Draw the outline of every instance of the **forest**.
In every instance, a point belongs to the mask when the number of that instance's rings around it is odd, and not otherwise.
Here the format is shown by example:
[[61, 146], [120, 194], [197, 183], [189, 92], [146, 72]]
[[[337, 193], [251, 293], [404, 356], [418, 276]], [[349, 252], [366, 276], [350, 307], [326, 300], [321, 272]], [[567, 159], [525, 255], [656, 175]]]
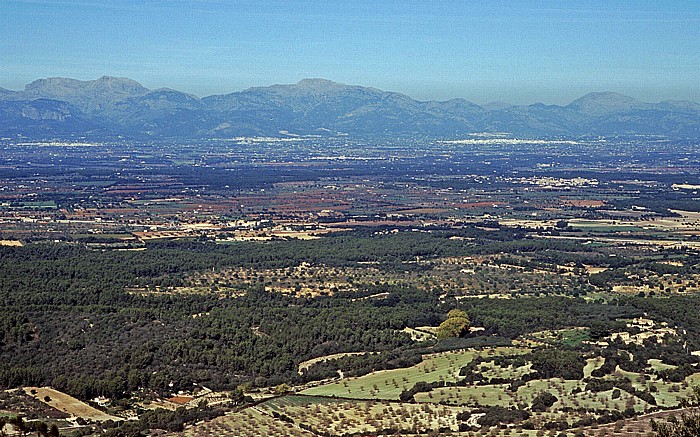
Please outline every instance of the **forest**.
[[[144, 251], [93, 250], [82, 245], [45, 243], [0, 248], [0, 385], [7, 388], [29, 385], [50, 385], [84, 400], [100, 395], [112, 398], [128, 397], [137, 390], [163, 394], [199, 384], [218, 389], [234, 389], [244, 383], [259, 387], [288, 383], [296, 384], [332, 376], [335, 370], [320, 364], [299, 375], [298, 363], [310, 358], [342, 352], [373, 351], [380, 354], [345, 358], [358, 373], [385, 368], [404, 367], [427, 351], [449, 347], [449, 343], [416, 343], [402, 330], [407, 327], [440, 325], [452, 308], [464, 309], [473, 325], [485, 329], [451, 345], [452, 348], [509, 341], [530, 332], [576, 326], [588, 328], [597, 338], [614, 330], [620, 320], [646, 315], [684, 330], [687, 347], [700, 349], [700, 298], [692, 295], [655, 299], [636, 296], [616, 296], [610, 299], [585, 299], [580, 290], [563, 290], [557, 295], [535, 297], [525, 294], [515, 299], [460, 299], [436, 290], [426, 291], [406, 283], [363, 283], [358, 291], [306, 298], [266, 291], [262, 282], [242, 295], [228, 295], [224, 292], [177, 294], [168, 292], [167, 284], [177, 284], [189, 272], [245, 265], [290, 266], [304, 262], [328, 265], [346, 265], [373, 260], [385, 271], [418, 267], [400, 262], [418, 257], [438, 257], [496, 253], [532, 253], [535, 259], [557, 259], [571, 253], [574, 258], [627, 269], [642, 262], [634, 257], [602, 257], [588, 247], [570, 241], [517, 239], [517, 230], [487, 234], [473, 228], [460, 231], [366, 235], [365, 231], [318, 240], [221, 245], [195, 241], [150, 243]], [[128, 293], [126, 288], [137, 285], [157, 291], [148, 294]], [[679, 351], [669, 345], [657, 353], [667, 353], [672, 363]], [[456, 234], [473, 236], [476, 240], [449, 239]], [[643, 361], [642, 350], [630, 350]]]

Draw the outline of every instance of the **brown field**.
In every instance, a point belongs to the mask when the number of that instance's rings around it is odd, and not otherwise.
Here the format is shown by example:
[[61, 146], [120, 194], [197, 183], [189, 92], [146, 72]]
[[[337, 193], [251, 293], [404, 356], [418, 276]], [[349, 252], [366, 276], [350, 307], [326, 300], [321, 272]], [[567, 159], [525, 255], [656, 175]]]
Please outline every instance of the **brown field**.
[[133, 235], [138, 238], [142, 240], [164, 239], [173, 238], [179, 238], [190, 237], [194, 235], [190, 232], [184, 231], [160, 231], [156, 232], [134, 232]]
[[596, 208], [604, 206], [606, 202], [599, 200], [595, 200], [573, 199], [562, 199], [562, 204], [564, 205], [577, 207], [588, 208]]
[[409, 209], [396, 211], [397, 214], [438, 214], [443, 213], [450, 212], [450, 210], [445, 208], [415, 208], [413, 209]]
[[23, 246], [22, 242], [17, 240], [0, 240], [0, 246], [6, 246], [19, 247]]
[[[73, 397], [61, 392], [48, 387], [26, 387], [25, 391], [40, 401], [60, 411], [64, 412], [73, 416], [96, 421], [106, 421], [110, 420], [117, 421], [125, 420], [119, 417], [110, 415], [99, 410]], [[45, 400], [47, 396], [50, 400]]]

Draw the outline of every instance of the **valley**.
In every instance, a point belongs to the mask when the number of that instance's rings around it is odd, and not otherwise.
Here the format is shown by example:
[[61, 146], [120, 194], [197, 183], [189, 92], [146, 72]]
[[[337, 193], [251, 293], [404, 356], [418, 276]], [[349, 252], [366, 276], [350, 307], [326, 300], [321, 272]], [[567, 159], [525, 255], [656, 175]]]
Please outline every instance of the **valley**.
[[[697, 188], [699, 163], [694, 143], [654, 138], [616, 138], [495, 141], [484, 135], [458, 142], [372, 143], [346, 138], [298, 138], [293, 141], [258, 138], [172, 144], [25, 142], [3, 140], [0, 167], [0, 387], [0, 417], [15, 433], [18, 414], [24, 427], [55, 426], [62, 435], [297, 435], [301, 436], [410, 435], [648, 435], [651, 417], [664, 417], [677, 410], [699, 384], [700, 222]], [[468, 317], [468, 327], [451, 336], [444, 333], [447, 316], [457, 309]], [[57, 406], [62, 396], [82, 409]]]

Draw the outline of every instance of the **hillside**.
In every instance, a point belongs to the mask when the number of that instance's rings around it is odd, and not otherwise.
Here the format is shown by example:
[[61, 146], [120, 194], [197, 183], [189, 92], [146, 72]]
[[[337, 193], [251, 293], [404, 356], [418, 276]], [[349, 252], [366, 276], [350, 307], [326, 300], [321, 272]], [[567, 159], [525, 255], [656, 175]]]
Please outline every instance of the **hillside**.
[[608, 92], [590, 93], [565, 106], [537, 104], [518, 106], [503, 104], [479, 106], [463, 99], [440, 101], [419, 101], [402, 94], [365, 87], [338, 83], [323, 79], [304, 79], [295, 84], [258, 87], [232, 93], [201, 98], [171, 89], [149, 90], [132, 79], [104, 76], [96, 80], [86, 81], [63, 78], [39, 79], [27, 85], [23, 91], [0, 90], [0, 135], [11, 138], [21, 136], [40, 139], [85, 136], [95, 139], [109, 139], [116, 136], [140, 139], [192, 139], [255, 135], [278, 136], [282, 132], [300, 135], [346, 135], [363, 138], [417, 137], [428, 138], [457, 138], [473, 132], [506, 132], [517, 137], [536, 137], [596, 135], [611, 136], [659, 135], [674, 138], [700, 138], [700, 105], [692, 102], [674, 101], [648, 104], [620, 94]]

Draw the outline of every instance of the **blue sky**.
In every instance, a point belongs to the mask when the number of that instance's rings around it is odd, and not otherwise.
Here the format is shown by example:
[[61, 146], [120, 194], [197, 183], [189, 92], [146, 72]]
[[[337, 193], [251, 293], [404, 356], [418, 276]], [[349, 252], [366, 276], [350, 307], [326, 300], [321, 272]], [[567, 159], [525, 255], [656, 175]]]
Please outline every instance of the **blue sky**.
[[38, 77], [63, 76], [87, 80], [106, 75], [131, 77], [150, 88], [169, 87], [203, 96], [276, 83], [293, 83], [307, 76], [401, 92], [421, 100], [461, 97], [479, 103], [499, 100], [514, 103], [566, 103], [590, 91], [616, 91], [650, 102], [670, 99], [700, 101], [700, 1], [668, 0], [533, 1], [529, 0], [497, 1], [389, 1], [201, 0], [119, 1], [0, 0], [0, 87], [17, 90]]

